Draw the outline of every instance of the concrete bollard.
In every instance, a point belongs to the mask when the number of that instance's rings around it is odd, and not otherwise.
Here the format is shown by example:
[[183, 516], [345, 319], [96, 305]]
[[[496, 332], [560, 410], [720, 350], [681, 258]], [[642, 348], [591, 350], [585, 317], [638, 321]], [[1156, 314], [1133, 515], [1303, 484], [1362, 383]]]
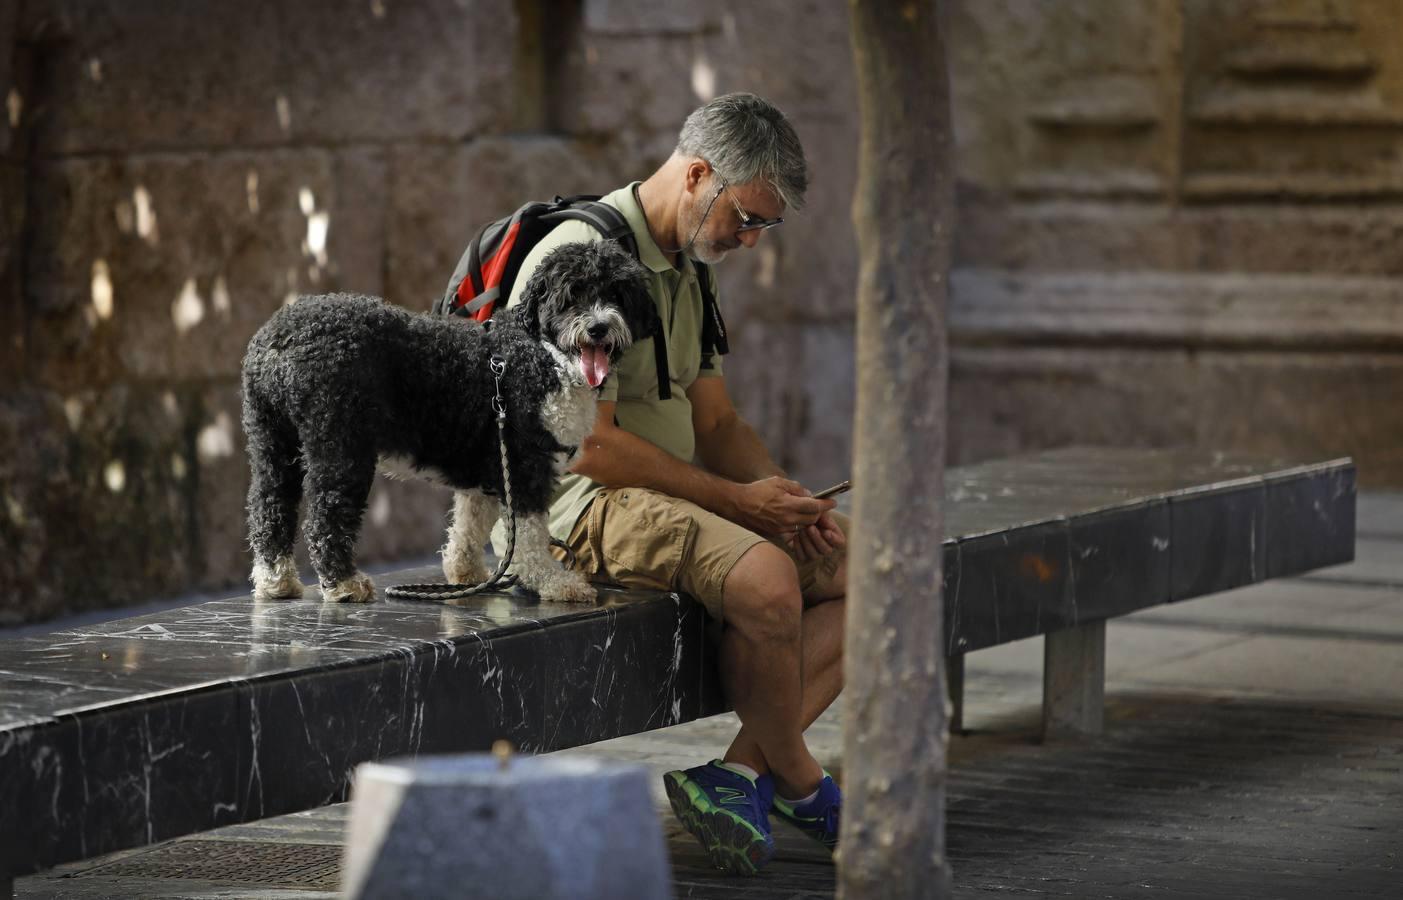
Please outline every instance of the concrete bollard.
[[509, 761], [484, 754], [399, 759], [359, 765], [354, 776], [342, 887], [349, 898], [493, 898], [497, 900], [673, 898], [670, 868], [659, 821], [650, 796], [645, 768], [578, 757], [512, 757]]

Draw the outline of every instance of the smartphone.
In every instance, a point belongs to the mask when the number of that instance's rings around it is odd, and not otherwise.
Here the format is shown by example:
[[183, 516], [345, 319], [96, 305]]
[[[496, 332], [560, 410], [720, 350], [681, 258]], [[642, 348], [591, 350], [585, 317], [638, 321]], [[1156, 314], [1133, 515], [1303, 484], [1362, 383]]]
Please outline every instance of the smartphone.
[[851, 489], [852, 485], [851, 480], [846, 480], [835, 485], [818, 492], [812, 496], [816, 499], [822, 499], [846, 492]]

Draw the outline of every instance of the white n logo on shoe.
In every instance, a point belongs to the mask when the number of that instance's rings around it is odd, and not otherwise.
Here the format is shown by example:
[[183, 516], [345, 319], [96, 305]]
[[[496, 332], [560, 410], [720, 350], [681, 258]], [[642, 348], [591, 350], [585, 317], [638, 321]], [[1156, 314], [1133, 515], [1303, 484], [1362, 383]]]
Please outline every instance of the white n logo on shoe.
[[716, 792], [720, 798], [721, 805], [746, 805], [750, 802], [745, 792], [738, 789], [726, 787], [717, 787]]

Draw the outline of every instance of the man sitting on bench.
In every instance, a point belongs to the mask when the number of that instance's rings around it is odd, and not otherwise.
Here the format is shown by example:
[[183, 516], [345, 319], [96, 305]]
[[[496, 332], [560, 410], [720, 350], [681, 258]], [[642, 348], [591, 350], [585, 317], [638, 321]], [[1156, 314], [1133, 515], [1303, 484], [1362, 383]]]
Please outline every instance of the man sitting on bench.
[[[720, 869], [753, 874], [774, 854], [768, 814], [773, 810], [831, 848], [836, 844], [842, 795], [807, 748], [802, 733], [840, 694], [847, 524], [832, 507], [786, 477], [729, 399], [717, 346], [703, 346], [704, 331], [725, 336], [718, 316], [704, 329], [703, 277], [714, 298], [710, 269], [731, 250], [754, 247], [788, 208], [800, 208], [807, 185], [806, 163], [795, 131], [779, 110], [754, 94], [730, 94], [706, 104], [687, 117], [673, 155], [645, 181], [625, 186], [602, 199], [625, 217], [634, 233], [661, 321], [670, 383], [660, 397], [661, 369], [650, 340], [629, 348], [602, 389], [596, 426], [559, 490], [551, 510], [552, 534], [573, 548], [576, 566], [592, 579], [629, 587], [677, 590], [700, 601], [718, 626], [721, 678], [742, 725], [722, 760], [665, 775], [672, 808]], [[543, 255], [565, 242], [603, 239], [590, 224], [571, 220], [555, 227], [526, 257], [509, 302], [513, 305]]]

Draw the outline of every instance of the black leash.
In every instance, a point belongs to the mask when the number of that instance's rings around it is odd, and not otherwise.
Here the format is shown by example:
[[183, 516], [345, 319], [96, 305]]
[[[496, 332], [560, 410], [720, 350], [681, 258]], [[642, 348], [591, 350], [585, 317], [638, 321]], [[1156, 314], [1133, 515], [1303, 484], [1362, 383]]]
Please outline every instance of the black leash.
[[[481, 593], [510, 589], [518, 582], [517, 575], [505, 575], [514, 553], [516, 534], [516, 518], [512, 495], [505, 436], [506, 412], [501, 393], [501, 380], [506, 370], [505, 360], [494, 354], [489, 363], [495, 382], [495, 394], [491, 404], [496, 416], [502, 471], [504, 500], [508, 513], [508, 539], [507, 548], [494, 573], [485, 581], [476, 585], [453, 584], [449, 583], [408, 584], [385, 588], [386, 598], [408, 600], [445, 601], [463, 598]], [[482, 548], [470, 548], [480, 552]]]

